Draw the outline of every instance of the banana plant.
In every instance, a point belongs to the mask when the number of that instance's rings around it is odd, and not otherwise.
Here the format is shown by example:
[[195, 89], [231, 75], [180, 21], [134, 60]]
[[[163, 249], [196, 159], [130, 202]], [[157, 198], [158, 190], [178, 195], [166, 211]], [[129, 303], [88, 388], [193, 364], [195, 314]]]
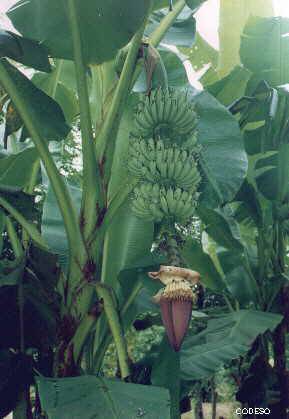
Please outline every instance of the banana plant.
[[[18, 365], [23, 356], [29, 364], [28, 348], [36, 347], [41, 357], [49, 355], [50, 371], [36, 370], [38, 389], [35, 402], [35, 411], [40, 413], [39, 394], [42, 407], [52, 419], [62, 417], [64, 403], [72, 403], [70, 388], [78, 394], [72, 407], [78, 417], [82, 415], [83, 397], [75, 390], [80, 386], [87, 388], [88, 403], [94, 397], [100, 401], [91, 406], [91, 418], [100, 410], [116, 417], [126, 417], [131, 414], [157, 418], [156, 404], [145, 402], [153, 396], [167, 406], [169, 393], [155, 387], [142, 394], [143, 389], [125, 382], [133, 379], [125, 335], [125, 331], [138, 313], [130, 313], [144, 285], [144, 274], [159, 265], [161, 259], [152, 257], [152, 246], [162, 233], [183, 224], [195, 213], [196, 207], [214, 208], [233, 199], [246, 174], [247, 161], [238, 124], [228, 110], [208, 93], [195, 91], [189, 86], [182, 63], [160, 43], [165, 37], [178, 44], [194, 34], [194, 14], [201, 2], [178, 0], [167, 10], [167, 2], [149, 1], [101, 2], [69, 0], [65, 2], [28, 0], [19, 2], [7, 13], [21, 36], [7, 32], [3, 33], [0, 66], [0, 82], [3, 89], [6, 139], [0, 163], [1, 181], [0, 188], [1, 228], [14, 259], [11, 267], [3, 266], [3, 292], [18, 292], [19, 340], [3, 347], [15, 348], [17, 354], [11, 354], [11, 365]], [[81, 185], [72, 185], [63, 177], [57, 151], [71, 134], [71, 120], [79, 116], [82, 165]], [[52, 317], [51, 340], [42, 341], [26, 336], [29, 297], [35, 310], [47, 320], [47, 312]], [[120, 376], [124, 382], [104, 381], [101, 376], [90, 378], [87, 373], [99, 374], [107, 347], [113, 339], [116, 347]], [[17, 387], [22, 397], [13, 415], [18, 418], [32, 417], [29, 394], [30, 379]], [[162, 417], [179, 418], [178, 399], [161, 411]], [[120, 394], [131, 390], [133, 400], [132, 411], [124, 411]], [[45, 191], [45, 196], [35, 215], [31, 214], [40, 185]], [[152, 122], [157, 117], [165, 116], [153, 131], [143, 121], [144, 114]], [[20, 64], [37, 69], [32, 79], [20, 70]], [[105, 403], [106, 391], [114, 395], [112, 408]], [[18, 117], [17, 125], [9, 122], [10, 110]], [[159, 187], [155, 169], [168, 185]], [[52, 271], [50, 276], [42, 269], [46, 262]], [[165, 218], [170, 218], [170, 226], [160, 227]], [[2, 416], [15, 406], [4, 406]], [[161, 147], [169, 136], [173, 144]], [[37, 289], [35, 284], [39, 285], [39, 302], [33, 290]], [[178, 141], [186, 145], [181, 150], [176, 149]], [[155, 379], [154, 384], [163, 386], [164, 380]], [[185, 36], [179, 39], [180, 27], [184, 28]], [[181, 83], [177, 81], [176, 74], [182, 74]], [[147, 155], [153, 164], [147, 165]], [[153, 205], [148, 205], [154, 194]]]

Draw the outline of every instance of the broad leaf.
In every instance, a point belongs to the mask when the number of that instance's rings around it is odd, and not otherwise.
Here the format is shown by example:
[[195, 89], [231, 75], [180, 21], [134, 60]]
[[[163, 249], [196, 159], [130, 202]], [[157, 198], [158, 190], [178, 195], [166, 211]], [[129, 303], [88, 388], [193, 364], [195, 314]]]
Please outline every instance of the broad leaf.
[[167, 388], [170, 392], [171, 402], [171, 418], [176, 417], [179, 411], [180, 395], [180, 354], [172, 349], [166, 337], [164, 337], [159, 349], [158, 355], [152, 367], [151, 378], [151, 384]]
[[224, 105], [227, 106], [237, 99], [244, 95], [246, 89], [247, 83], [251, 75], [251, 72], [245, 68], [240, 66], [236, 66], [227, 76], [213, 84], [207, 85], [206, 88], [216, 99]]
[[[42, 225], [41, 229], [43, 237], [51, 250], [58, 255], [61, 266], [66, 269], [68, 261], [68, 243], [65, 229], [63, 223], [63, 219], [57, 203], [55, 195], [49, 182], [49, 184], [43, 207], [42, 220]], [[73, 201], [78, 210], [81, 204], [81, 198], [82, 192], [80, 188], [69, 184], [68, 187]]]
[[204, 224], [204, 229], [207, 233], [215, 242], [224, 247], [230, 249], [234, 249], [240, 252], [243, 250], [243, 246], [238, 236], [236, 231], [234, 231], [233, 226], [225, 216], [219, 212], [206, 208], [200, 205], [198, 209], [198, 214]]
[[[289, 82], [289, 39], [287, 35], [289, 31], [289, 19], [281, 17], [264, 18], [256, 17], [251, 17], [245, 26], [243, 34], [241, 38], [240, 55], [241, 60], [244, 66], [248, 68], [255, 75], [254, 86], [259, 81], [263, 79], [275, 86]], [[259, 50], [258, 59], [256, 59], [256, 54]]]
[[201, 276], [201, 283], [206, 287], [216, 292], [223, 291], [226, 285], [223, 279], [215, 266], [213, 261], [209, 255], [203, 251], [202, 246], [197, 241], [192, 239], [188, 239], [185, 244], [181, 251], [181, 255], [184, 260], [186, 264], [190, 269], [195, 270], [199, 272]]
[[162, 388], [124, 383], [116, 380], [109, 380], [104, 378], [92, 376], [82, 376], [78, 377], [61, 379], [47, 379], [39, 377], [36, 379], [40, 395], [41, 404], [43, 409], [48, 415], [48, 419], [82, 419], [85, 411], [85, 419], [101, 418], [124, 419], [141, 417], [143, 416], [149, 419], [170, 419], [169, 396], [168, 391]]
[[194, 44], [191, 49], [184, 48], [180, 51], [187, 55], [192, 65], [194, 70], [197, 71], [203, 69], [205, 65], [210, 65], [212, 69], [216, 69], [218, 62], [218, 51], [213, 48], [210, 44], [206, 42], [198, 32], [196, 32], [195, 40]]
[[29, 183], [31, 177], [31, 173], [33, 166], [38, 157], [38, 153], [34, 147], [32, 148], [27, 148], [22, 151], [15, 154], [8, 155], [0, 158], [0, 185], [4, 187], [13, 187], [17, 188], [22, 189]]
[[[193, 45], [196, 27], [196, 23], [193, 17], [193, 12], [187, 6], [179, 15], [175, 21], [170, 27], [163, 38], [162, 43], [170, 45], [180, 46], [189, 48]], [[145, 32], [148, 37], [159, 25], [161, 21], [167, 13], [167, 9], [164, 9], [153, 13], [150, 18]]]
[[0, 287], [5, 286], [17, 286], [19, 282], [23, 276], [23, 272], [25, 265], [25, 259], [22, 257], [12, 261], [10, 260], [2, 259], [0, 262]]
[[181, 352], [181, 377], [185, 380], [196, 380], [206, 378], [213, 375], [221, 366], [246, 353], [250, 349], [251, 345], [258, 335], [262, 334], [268, 330], [274, 330], [282, 319], [282, 315], [258, 311], [244, 310], [240, 310], [209, 321], [206, 329], [195, 336], [188, 336], [185, 340]]
[[214, 206], [232, 200], [242, 183], [247, 170], [247, 157], [244, 148], [242, 136], [237, 122], [224, 106], [209, 94], [205, 92], [196, 94], [193, 98], [196, 104], [196, 110], [199, 116], [198, 133], [198, 140], [202, 147], [201, 154], [200, 164], [205, 177], [201, 199], [204, 204]]
[[48, 72], [52, 69], [51, 68], [49, 61], [47, 52], [45, 47], [39, 43], [22, 37], [16, 34], [9, 31], [0, 30], [0, 57], [7, 57], [19, 62], [29, 67], [34, 67], [36, 70]]
[[[55, 80], [57, 69], [56, 69], [50, 74], [41, 74], [39, 73], [34, 75], [32, 80], [34, 84], [42, 90], [47, 94], [51, 96], [52, 92], [55, 100], [60, 106], [64, 114], [65, 119], [68, 123], [72, 123], [79, 111], [78, 103], [76, 95], [74, 90], [58, 80]], [[53, 86], [56, 81], [55, 91], [51, 92], [51, 84], [53, 88]], [[60, 70], [61, 72], [62, 65]]]
[[0, 184], [0, 193], [2, 198], [3, 198], [19, 212], [29, 221], [35, 221], [37, 218], [37, 210], [34, 201], [34, 195], [29, 195], [21, 191], [19, 187], [12, 187], [4, 186]]
[[259, 291], [256, 280], [249, 266], [247, 265], [245, 255], [235, 251], [218, 251], [218, 257], [223, 270], [225, 274], [225, 280], [227, 288], [233, 297], [239, 302], [241, 307], [245, 307], [247, 304], [254, 303], [258, 303]]
[[22, 98], [33, 119], [34, 123], [38, 130], [46, 140], [57, 140], [65, 138], [69, 132], [70, 128], [65, 121], [64, 115], [59, 105], [49, 96], [39, 89], [22, 73], [4, 59], [1, 59], [1, 63], [18, 89], [18, 93]]
[[193, 10], [197, 10], [197, 9], [200, 5], [206, 1], [207, 0], [186, 0], [186, 4]]
[[[83, 47], [83, 51], [84, 57], [87, 63], [99, 63], [110, 60], [116, 54], [117, 50], [127, 44], [142, 23], [147, 12], [149, 4], [146, 0], [124, 0], [120, 2], [119, 0], [98, 1], [92, 0], [79, 0], [76, 2]], [[8, 12], [8, 16], [12, 21], [14, 27], [24, 36], [43, 43], [53, 57], [60, 58], [72, 59], [73, 55], [70, 26], [68, 19], [66, 3], [58, 0], [43, 0], [40, 2], [37, 0], [21, 0]]]
[[6, 218], [4, 213], [1, 209], [0, 211], [0, 251], [2, 254], [3, 248], [3, 237], [4, 239], [3, 235], [6, 222], [5, 224], [5, 218]]
[[178, 54], [166, 48], [162, 48], [160, 51], [161, 56], [167, 72], [168, 80], [168, 86], [176, 88], [186, 86], [188, 83], [188, 79], [186, 70], [183, 64], [183, 60], [186, 58], [179, 53]]
[[153, 223], [145, 221], [135, 216], [130, 208], [130, 204], [129, 200], [120, 207], [108, 228], [105, 238], [104, 249], [104, 254], [102, 274], [102, 278], [106, 283], [116, 285], [116, 281], [119, 273], [130, 266], [150, 251], [153, 240]]

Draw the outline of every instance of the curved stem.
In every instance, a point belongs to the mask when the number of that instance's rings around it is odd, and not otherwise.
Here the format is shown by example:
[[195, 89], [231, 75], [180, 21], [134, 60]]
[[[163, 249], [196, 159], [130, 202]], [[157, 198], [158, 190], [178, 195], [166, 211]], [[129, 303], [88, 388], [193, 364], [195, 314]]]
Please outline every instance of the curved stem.
[[[111, 341], [111, 336], [110, 334], [106, 332], [98, 347], [98, 349], [95, 353], [94, 356], [94, 360], [93, 373], [94, 373], [98, 374], [100, 370], [107, 348]], [[142, 282], [140, 281], [136, 283], [136, 284], [125, 303], [120, 311], [120, 318], [123, 319], [126, 313], [142, 288], [143, 286]]]
[[[149, 44], [153, 46], [153, 47], [157, 47], [170, 27], [181, 12], [186, 4], [184, 0], [179, 0], [174, 6], [173, 10], [168, 13], [162, 20], [155, 31], [150, 35], [149, 40]], [[131, 84], [131, 88], [133, 87], [142, 71], [143, 65], [143, 61], [139, 60], [135, 69], [132, 79]]]
[[114, 301], [109, 288], [103, 284], [99, 283], [96, 286], [96, 291], [99, 298], [103, 300], [104, 309], [111, 332], [113, 337], [117, 352], [119, 363], [122, 380], [130, 375], [128, 360], [127, 346], [123, 332], [119, 314], [115, 306]]
[[121, 75], [112, 100], [112, 103], [97, 140], [97, 154], [100, 161], [103, 159], [104, 153], [109, 139], [115, 138], [124, 107], [129, 91], [132, 77], [134, 72], [137, 59], [137, 55], [141, 44], [146, 21], [146, 18], [142, 26], [134, 36], [129, 49]]
[[155, 31], [152, 33], [149, 39], [149, 43], [153, 46], [156, 47], [160, 42], [164, 36], [168, 29], [173, 23], [177, 17], [181, 12], [185, 6], [186, 5], [185, 0], [179, 0], [174, 6], [173, 10], [168, 13], [167, 14], [162, 20]]
[[[31, 176], [28, 187], [27, 186], [26, 192], [31, 195], [33, 194], [35, 186], [36, 186], [38, 178], [38, 176], [40, 168], [40, 159], [38, 158], [35, 162], [33, 166]], [[29, 236], [25, 229], [24, 231], [23, 229], [22, 236], [22, 242], [25, 249], [28, 247], [29, 241]]]
[[12, 221], [11, 220], [9, 216], [6, 216], [6, 227], [8, 236], [14, 253], [16, 258], [18, 258], [22, 256], [23, 254], [23, 249]]
[[[2, 59], [0, 61], [0, 80], [5, 90], [6, 90], [18, 111], [34, 143], [45, 168], [53, 189], [62, 215], [66, 231], [71, 252], [71, 256], [78, 256], [82, 240], [78, 224], [77, 214], [74, 206], [72, 202], [71, 197], [64, 181], [56, 166], [51, 154], [50, 154], [47, 143], [43, 138], [39, 129], [34, 122], [33, 116], [28, 107], [25, 100], [18, 90], [9, 72], [9, 65], [6, 60]], [[25, 219], [21, 216], [22, 223], [30, 225]]]
[[83, 55], [81, 36], [76, 5], [76, 0], [68, 0], [68, 14], [71, 26], [71, 30], [73, 43], [74, 58], [80, 109], [80, 123], [82, 143], [83, 163], [83, 184], [82, 205], [83, 229], [85, 238], [96, 228], [98, 214], [97, 207], [97, 202], [99, 211], [100, 211], [103, 205], [102, 191], [99, 171], [96, 159], [93, 138], [93, 134], [86, 75], [86, 67]]
[[53, 98], [55, 98], [61, 72], [63, 64], [63, 60], [62, 59], [58, 59], [60, 60], [57, 60], [55, 68], [52, 74], [51, 79], [49, 85], [49, 89], [48, 94]]
[[27, 232], [33, 241], [43, 248], [48, 249], [47, 245], [43, 238], [42, 238], [40, 233], [34, 224], [26, 220], [24, 216], [16, 209], [4, 198], [0, 196], [0, 206], [6, 210]]

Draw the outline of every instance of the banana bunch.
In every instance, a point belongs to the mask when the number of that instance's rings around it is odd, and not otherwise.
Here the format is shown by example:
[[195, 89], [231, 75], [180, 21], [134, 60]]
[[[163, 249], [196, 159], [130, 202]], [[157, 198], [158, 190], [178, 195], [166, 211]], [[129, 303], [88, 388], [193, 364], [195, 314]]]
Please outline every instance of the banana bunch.
[[201, 177], [198, 167], [198, 162], [200, 149], [197, 143], [196, 132], [197, 118], [193, 105], [188, 99], [186, 94], [169, 89], [159, 89], [154, 91], [141, 102], [135, 117], [134, 131], [131, 135], [127, 164], [128, 170], [131, 174], [139, 179], [139, 185], [133, 190], [132, 208], [135, 214], [143, 219], [159, 222], [164, 220], [172, 222], [185, 222], [194, 214], [199, 195], [198, 188], [201, 181]]
[[157, 183], [166, 186], [176, 186], [188, 191], [196, 191], [201, 179], [200, 174], [197, 167], [197, 163], [193, 154], [176, 146], [165, 148], [164, 144], [162, 140], [155, 141], [151, 139], [147, 141], [143, 140], [133, 140], [130, 149], [130, 155], [128, 161], [128, 170], [134, 175], [142, 179], [152, 183]]
[[132, 135], [138, 138], [168, 139], [172, 142], [180, 143], [195, 135], [197, 124], [197, 116], [194, 109], [194, 105], [188, 99], [187, 94], [175, 91], [170, 88], [160, 88], [151, 92], [151, 95], [145, 97], [143, 101], [139, 104], [135, 117], [135, 126]]
[[132, 202], [132, 208], [135, 214], [141, 218], [146, 220], [150, 220], [156, 222], [160, 222], [165, 218], [174, 221], [183, 222], [190, 218], [194, 213], [198, 198], [198, 192], [191, 193], [183, 190], [181, 188], [163, 187], [156, 183], [155, 184], [149, 183], [143, 183], [134, 189], [134, 196]]

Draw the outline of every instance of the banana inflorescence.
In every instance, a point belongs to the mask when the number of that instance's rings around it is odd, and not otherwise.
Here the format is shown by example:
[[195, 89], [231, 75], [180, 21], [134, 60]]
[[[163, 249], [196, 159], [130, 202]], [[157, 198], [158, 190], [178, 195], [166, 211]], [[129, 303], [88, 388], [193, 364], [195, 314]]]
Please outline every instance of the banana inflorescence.
[[201, 180], [201, 176], [198, 167], [198, 158], [200, 149], [197, 144], [196, 135], [197, 116], [194, 110], [194, 105], [188, 101], [187, 93], [177, 93], [170, 89], [158, 89], [140, 103], [142, 111], [138, 110], [136, 114], [134, 130], [130, 140], [129, 154], [127, 163], [129, 172], [140, 180], [133, 193], [132, 208], [136, 215], [144, 219], [160, 222], [166, 219], [178, 222], [186, 222], [194, 213], [199, 195], [198, 188]]

